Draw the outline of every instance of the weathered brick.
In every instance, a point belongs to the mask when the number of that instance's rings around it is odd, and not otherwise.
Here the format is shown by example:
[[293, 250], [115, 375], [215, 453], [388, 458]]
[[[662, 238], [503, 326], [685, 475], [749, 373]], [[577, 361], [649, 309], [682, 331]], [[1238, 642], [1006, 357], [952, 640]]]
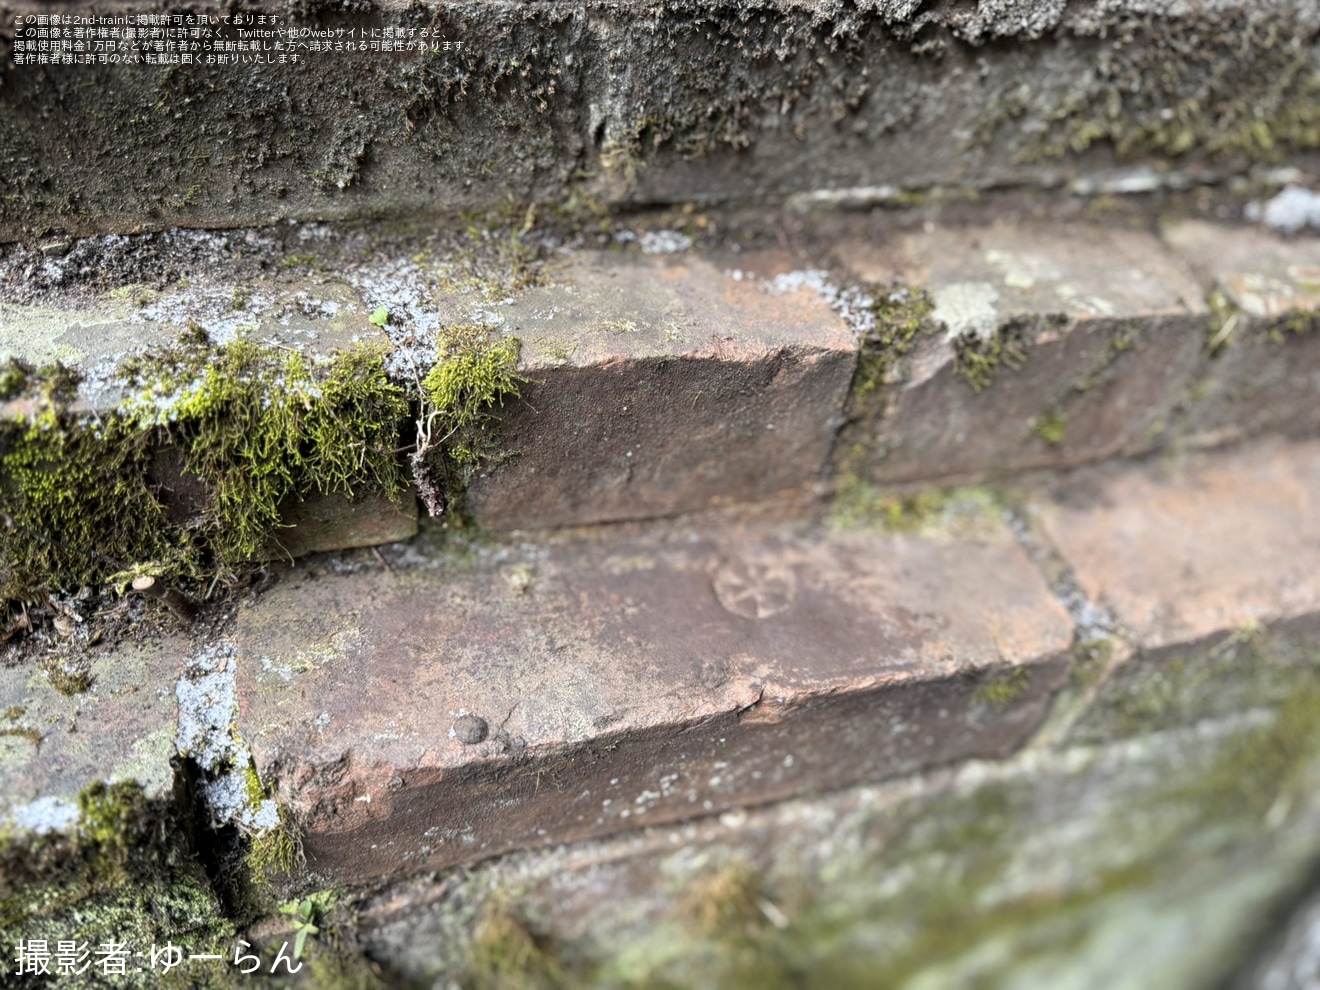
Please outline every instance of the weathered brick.
[[[1063, 467], [1148, 448], [1198, 367], [1207, 313], [1198, 286], [1181, 272], [1156, 238], [1141, 232], [1081, 225], [1050, 227], [1006, 223], [958, 230], [939, 228], [876, 241], [843, 243], [835, 251], [854, 275], [881, 288], [902, 284], [927, 292], [934, 304], [927, 333], [916, 341], [912, 354], [893, 365], [884, 383], [854, 400], [854, 417], [839, 446], [846, 469], [868, 481], [882, 483], [1000, 475], [1031, 468]], [[956, 340], [960, 335], [998, 349], [998, 365], [981, 376], [959, 372]]]
[[1320, 433], [1320, 297], [1320, 237], [1286, 238], [1254, 228], [1233, 228], [1185, 220], [1165, 228], [1164, 236], [1202, 280], [1208, 292], [1219, 293], [1220, 309], [1210, 330], [1209, 345], [1215, 355], [1193, 390], [1178, 433], [1188, 442], [1203, 447], [1269, 431], [1303, 439]]
[[[647, 534], [502, 550], [473, 562], [396, 556], [392, 568], [291, 578], [243, 613], [238, 624], [240, 734], [299, 821], [312, 868], [341, 880], [359, 880], [473, 860], [516, 848], [582, 838], [907, 772], [971, 755], [1003, 756], [1023, 741], [1066, 671], [1071, 625], [1001, 523], [972, 537], [939, 539], [845, 533], [827, 536], [772, 530]], [[466, 713], [486, 721], [487, 738], [465, 746], [450, 729]]]
[[177, 635], [144, 645], [124, 644], [93, 657], [86, 670], [91, 682], [87, 691], [70, 695], [59, 692], [44, 673], [29, 665], [0, 667], [0, 822], [9, 819], [21, 830], [64, 831], [78, 819], [77, 794], [97, 781], [127, 781], [139, 783], [149, 801], [167, 798], [173, 789], [177, 708], [174, 689], [188, 646], [185, 638]]
[[827, 460], [855, 364], [854, 335], [820, 294], [800, 279], [768, 279], [721, 271], [710, 259], [693, 254], [663, 257], [604, 252], [580, 255], [547, 286], [531, 289], [500, 308], [500, 318], [522, 336], [526, 401], [508, 409], [501, 422], [501, 440], [512, 456], [473, 481], [468, 502], [479, 523], [493, 529], [534, 528], [664, 516], [718, 505], [810, 493]]
[[1153, 464], [1137, 469], [1102, 466], [1078, 474], [1059, 485], [1055, 498], [1036, 507], [1042, 524], [1090, 598], [1107, 606], [1144, 649], [1191, 642], [1254, 624], [1276, 622], [1320, 611], [1320, 443], [1261, 442], [1230, 454], [1189, 456], [1173, 465]]

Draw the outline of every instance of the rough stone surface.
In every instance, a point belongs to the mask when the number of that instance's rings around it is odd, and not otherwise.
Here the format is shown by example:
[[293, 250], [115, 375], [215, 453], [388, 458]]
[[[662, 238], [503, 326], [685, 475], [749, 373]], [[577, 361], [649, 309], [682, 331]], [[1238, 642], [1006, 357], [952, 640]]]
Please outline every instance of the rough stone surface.
[[501, 421], [501, 440], [512, 456], [472, 482], [468, 502], [479, 524], [494, 529], [534, 528], [664, 516], [723, 504], [811, 493], [828, 458], [856, 362], [854, 334], [818, 289], [769, 259], [743, 259], [763, 270], [759, 275], [717, 268], [718, 259], [692, 254], [659, 258], [612, 252], [580, 254], [546, 286], [529, 290], [498, 310], [504, 327], [517, 330], [524, 342], [525, 402], [510, 408]]
[[[1022, 741], [1065, 672], [1071, 625], [1001, 523], [990, 521], [977, 535], [942, 539], [843, 533], [828, 537], [779, 529], [580, 539], [500, 552], [471, 562], [393, 555], [392, 569], [291, 577], [242, 615], [238, 625], [240, 733], [251, 747], [259, 771], [297, 816], [311, 868], [345, 882], [477, 860], [510, 849], [576, 839], [913, 771], [971, 755], [1003, 756]], [[465, 714], [486, 719], [491, 737], [474, 749], [446, 733]]]
[[[878, 287], [908, 286], [925, 291], [935, 306], [930, 316], [934, 326], [853, 411], [855, 417], [838, 446], [846, 469], [864, 480], [880, 483], [1003, 475], [1030, 468], [1061, 467], [1147, 449], [1197, 370], [1207, 312], [1197, 283], [1185, 275], [1156, 238], [1142, 232], [1077, 224], [1049, 226], [1006, 223], [974, 228], [944, 228], [887, 237], [881, 228], [872, 240], [843, 242], [834, 253], [854, 276]], [[997, 366], [975, 382], [959, 371], [955, 337], [1003, 345]]]
[[1261, 230], [1226, 228], [1193, 220], [1168, 225], [1163, 234], [1210, 291], [1220, 292], [1226, 304], [1211, 332], [1217, 355], [1195, 388], [1180, 434], [1191, 444], [1212, 445], [1267, 431], [1302, 438], [1320, 435], [1320, 327], [1320, 237], [1284, 238]]
[[1058, 486], [1057, 500], [1040, 504], [1036, 511], [1052, 541], [1072, 567], [1088, 597], [1107, 606], [1140, 646], [1152, 649], [1238, 629], [1250, 623], [1270, 623], [1320, 611], [1320, 443], [1283, 444], [1259, 442], [1228, 457], [1194, 456], [1137, 470], [1092, 469], [1080, 472]]
[[324, 496], [290, 504], [284, 514], [285, 529], [279, 531], [272, 557], [300, 557], [313, 552], [387, 544], [412, 538], [418, 532], [418, 508], [415, 496], [410, 491], [393, 501], [379, 493], [370, 493], [355, 501], [339, 495]]
[[[352, 9], [288, 2], [261, 8], [294, 25], [322, 30], [392, 27], [434, 31], [464, 47], [438, 51], [303, 53], [298, 65], [13, 65], [13, 15], [46, 12], [37, 0], [4, 4], [3, 104], [0, 108], [0, 241], [27, 239], [57, 257], [71, 234], [374, 216], [446, 216], [528, 200], [626, 205], [801, 196], [808, 201], [886, 202], [932, 186], [1041, 185], [1124, 191], [1216, 179], [1314, 147], [1315, 41], [1320, 14], [1312, 0], [1158, 3], [1143, 2], [923, 4], [901, 0], [865, 4], [728, 1], [697, 7], [659, 2], [378, 4]], [[100, 8], [104, 13], [166, 9], [120, 2]], [[131, 190], [122, 181], [128, 162], [137, 181]], [[204, 2], [198, 12], [223, 13], [224, 6]]]
[[67, 696], [56, 689], [43, 671], [28, 665], [0, 668], [0, 818], [35, 831], [61, 831], [77, 819], [77, 794], [97, 780], [139, 782], [149, 801], [169, 797], [176, 781], [171, 759], [175, 753], [176, 717], [174, 686], [189, 648], [185, 638], [172, 637], [142, 646], [124, 645], [96, 656], [89, 665], [90, 687], [86, 692]]
[[982, 985], [1033, 990], [1073, 987], [1198, 990], [1220, 984], [1278, 933], [1273, 924], [1317, 852], [1316, 740], [1299, 753], [1300, 775], [1279, 777], [1267, 759], [1250, 780], [1232, 775], [1240, 751], [1270, 744], [1277, 714], [1268, 710], [1207, 720], [1176, 731], [1146, 731], [1117, 745], [1074, 745], [1060, 751], [1031, 750], [999, 763], [971, 761], [948, 771], [564, 847], [517, 854], [485, 865], [396, 884], [363, 902], [359, 918], [372, 955], [404, 978], [427, 983], [482, 974], [480, 955], [491, 948], [488, 917], [513, 917], [576, 986], [650, 984], [691, 986], [792, 985], [793, 973], [810, 972], [822, 985], [921, 988]]

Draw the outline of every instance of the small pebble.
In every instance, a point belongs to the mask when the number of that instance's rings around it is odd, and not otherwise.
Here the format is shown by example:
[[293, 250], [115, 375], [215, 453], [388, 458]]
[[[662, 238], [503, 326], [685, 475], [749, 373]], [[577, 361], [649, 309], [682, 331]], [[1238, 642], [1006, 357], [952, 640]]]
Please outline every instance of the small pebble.
[[68, 241], [53, 241], [40, 246], [41, 253], [48, 257], [61, 257], [69, 252], [71, 245]]
[[453, 733], [460, 743], [467, 745], [474, 745], [480, 743], [486, 739], [488, 734], [488, 725], [484, 718], [473, 715], [465, 715], [456, 720], [453, 726]]

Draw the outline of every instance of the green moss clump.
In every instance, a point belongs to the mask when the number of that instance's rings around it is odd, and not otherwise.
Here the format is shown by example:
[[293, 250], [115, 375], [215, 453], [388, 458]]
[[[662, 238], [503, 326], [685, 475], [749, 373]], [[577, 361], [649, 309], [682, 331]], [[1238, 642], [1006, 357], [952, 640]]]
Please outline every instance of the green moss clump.
[[1011, 324], [1000, 327], [987, 338], [973, 332], [963, 332], [954, 341], [955, 359], [953, 371], [978, 393], [991, 385], [998, 370], [1002, 366], [1016, 372], [1024, 365], [1028, 357], [1025, 330], [1019, 326]]
[[460, 465], [473, 465], [492, 453], [487, 428], [496, 417], [496, 409], [520, 395], [520, 384], [527, 380], [516, 373], [521, 343], [517, 338], [507, 338], [487, 347], [473, 345], [484, 336], [484, 328], [456, 327], [446, 333], [437, 363], [421, 382], [432, 442], [441, 445], [452, 460]]
[[570, 985], [562, 965], [544, 941], [536, 938], [506, 903], [495, 898], [486, 908], [476, 926], [469, 950], [466, 985], [469, 990], [553, 990]]
[[846, 473], [840, 480], [829, 517], [832, 526], [840, 530], [878, 528], [891, 533], [923, 533], [928, 535], [947, 527], [974, 526], [999, 515], [999, 501], [988, 489], [972, 486], [941, 490], [929, 489], [906, 495], [891, 494]]
[[290, 876], [301, 868], [305, 862], [301, 841], [287, 811], [280, 805], [280, 821], [278, 825], [252, 835], [248, 841], [246, 861], [253, 883], [268, 885], [273, 876]]
[[[197, 334], [171, 349], [125, 361], [119, 370], [135, 394], [114, 410], [99, 416], [73, 411], [78, 376], [57, 364], [25, 377], [24, 394], [35, 411], [24, 419], [0, 420], [0, 500], [5, 507], [0, 546], [7, 567], [0, 571], [0, 600], [41, 598], [44, 592], [106, 583], [112, 575], [136, 568], [168, 580], [197, 579], [273, 553], [284, 503], [332, 492], [348, 496], [371, 488], [394, 495], [406, 487], [399, 440], [409, 407], [402, 390], [386, 377], [383, 351], [370, 345], [340, 352], [318, 365], [296, 353], [239, 340], [222, 347]], [[161, 450], [181, 450], [183, 475], [201, 480], [206, 498], [191, 521], [179, 522], [159, 479]]]
[[[67, 938], [95, 945], [108, 941], [126, 942], [133, 951], [172, 942], [191, 952], [227, 952], [234, 933], [192, 852], [191, 831], [176, 806], [148, 800], [137, 783], [131, 782], [95, 783], [77, 797], [79, 817], [70, 834], [0, 838], [0, 951], [13, 960], [18, 941], [29, 938]], [[209, 983], [205, 965], [193, 969], [186, 984], [161, 982], [159, 973], [130, 971], [121, 984], [130, 987], [169, 985], [222, 986], [224, 980]]]
[[1045, 443], [1054, 446], [1061, 445], [1066, 438], [1068, 422], [1066, 416], [1055, 410], [1051, 410], [1036, 419], [1032, 427], [1032, 432]]
[[281, 505], [287, 499], [329, 494], [353, 495], [357, 490], [374, 486], [393, 496], [405, 486], [398, 455], [400, 424], [407, 415], [406, 399], [385, 373], [382, 350], [370, 346], [339, 352], [323, 367], [315, 367], [299, 354], [238, 340], [230, 344], [183, 347], [128, 362], [124, 371], [139, 393], [125, 408], [125, 414], [140, 431], [158, 430], [185, 451], [185, 471], [203, 480], [211, 497], [205, 526], [208, 545], [222, 566], [231, 566], [266, 554], [281, 522]]
[[979, 687], [974, 696], [974, 703], [1002, 710], [1009, 708], [1030, 690], [1030, 675], [1024, 667], [1017, 667], [1010, 671], [994, 674]]
[[878, 292], [870, 308], [876, 325], [862, 337], [858, 367], [854, 380], [853, 395], [857, 398], [867, 395], [883, 383], [894, 363], [910, 352], [920, 335], [937, 331], [938, 325], [932, 318], [935, 303], [924, 290], [900, 286]]
[[16, 397], [24, 390], [27, 384], [30, 369], [21, 362], [14, 358], [10, 358], [0, 364], [0, 401], [6, 401]]
[[0, 503], [5, 507], [0, 527], [0, 557], [8, 567], [0, 569], [0, 599], [39, 600], [47, 587], [68, 589], [99, 581], [123, 567], [123, 560], [173, 561], [175, 572], [184, 572], [190, 542], [169, 525], [165, 509], [151, 481], [152, 437], [117, 415], [90, 421], [68, 410], [77, 385], [77, 376], [59, 364], [42, 369], [27, 380], [25, 394], [37, 411], [26, 420], [0, 419]]

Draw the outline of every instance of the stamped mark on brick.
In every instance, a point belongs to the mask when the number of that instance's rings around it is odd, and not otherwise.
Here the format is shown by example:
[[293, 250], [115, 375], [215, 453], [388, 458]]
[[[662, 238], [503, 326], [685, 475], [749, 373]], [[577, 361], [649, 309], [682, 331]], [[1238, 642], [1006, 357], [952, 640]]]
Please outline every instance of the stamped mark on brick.
[[734, 560], [724, 563], [716, 573], [713, 583], [716, 598], [727, 611], [746, 619], [765, 619], [784, 612], [792, 605], [796, 592], [796, 578], [788, 566]]

